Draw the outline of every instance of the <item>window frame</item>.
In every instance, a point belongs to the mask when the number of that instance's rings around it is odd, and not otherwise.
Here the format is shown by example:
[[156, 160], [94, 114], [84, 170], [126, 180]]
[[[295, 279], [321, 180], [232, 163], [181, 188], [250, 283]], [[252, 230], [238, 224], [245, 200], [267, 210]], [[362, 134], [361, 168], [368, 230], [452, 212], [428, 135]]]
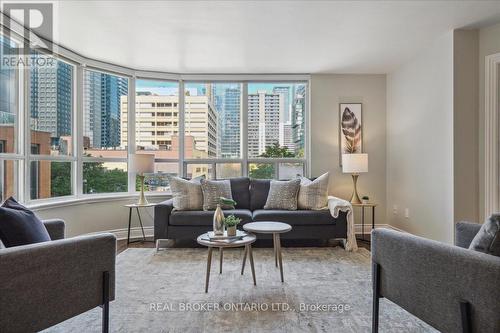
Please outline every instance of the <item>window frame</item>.
[[[240, 163], [242, 176], [248, 176], [248, 164], [253, 163], [274, 163], [277, 179], [280, 163], [303, 163], [305, 176], [310, 176], [310, 120], [311, 106], [310, 101], [311, 87], [309, 74], [181, 74], [133, 69], [88, 58], [56, 44], [57, 51], [49, 55], [72, 66], [73, 70], [72, 98], [73, 102], [72, 112], [73, 122], [72, 143], [73, 147], [71, 156], [30, 155], [31, 142], [30, 131], [30, 108], [29, 99], [30, 71], [21, 67], [17, 70], [19, 76], [18, 107], [17, 152], [13, 154], [0, 153], [0, 160], [18, 160], [17, 196], [20, 200], [33, 206], [56, 202], [108, 197], [125, 197], [138, 195], [135, 186], [135, 175], [129, 171], [129, 155], [136, 152], [135, 129], [135, 114], [136, 80], [169, 81], [178, 83], [179, 91], [178, 111], [179, 127], [179, 159], [155, 159], [155, 163], [178, 163], [180, 176], [186, 175], [187, 164], [212, 164], [213, 176], [216, 176], [217, 163]], [[306, 85], [304, 143], [304, 158], [248, 158], [248, 85], [252, 83], [266, 83], [302, 83]], [[185, 127], [185, 83], [217, 83], [239, 83], [242, 89], [241, 100], [241, 158], [186, 159], [184, 143]], [[84, 70], [89, 70], [122, 77], [128, 79], [128, 130], [126, 158], [83, 157]], [[36, 160], [63, 161], [72, 163], [72, 194], [68, 196], [30, 200], [30, 163]], [[103, 161], [127, 163], [128, 192], [122, 192], [83, 194], [83, 162], [101, 162]], [[10, 38], [18, 44], [23, 42], [23, 28], [12, 21]], [[148, 196], [165, 196], [170, 192], [150, 192]], [[0, 13], [7, 21], [11, 20]]]
[[[31, 71], [27, 68], [23, 68], [24, 76], [23, 96], [24, 104], [24, 121], [22, 127], [24, 134], [24, 182], [18, 180], [19, 185], [24, 183], [24, 196], [17, 195], [27, 204], [58, 201], [75, 199], [77, 196], [77, 181], [76, 164], [77, 160], [76, 155], [76, 137], [78, 128], [77, 125], [77, 72], [78, 64], [58, 54], [46, 54], [52, 57], [57, 61], [60, 61], [72, 67], [72, 80], [71, 97], [72, 103], [71, 112], [72, 122], [71, 126], [72, 130], [71, 140], [72, 146], [72, 154], [68, 155], [59, 155], [55, 156], [49, 155], [39, 155], [31, 153], [31, 127], [30, 123], [31, 115], [31, 105], [30, 101], [31, 89]], [[63, 162], [70, 163], [71, 171], [70, 170], [71, 178], [71, 194], [63, 196], [51, 197], [36, 199], [31, 199], [31, 163], [40, 161], [57, 162]], [[36, 52], [45, 53], [42, 50]]]

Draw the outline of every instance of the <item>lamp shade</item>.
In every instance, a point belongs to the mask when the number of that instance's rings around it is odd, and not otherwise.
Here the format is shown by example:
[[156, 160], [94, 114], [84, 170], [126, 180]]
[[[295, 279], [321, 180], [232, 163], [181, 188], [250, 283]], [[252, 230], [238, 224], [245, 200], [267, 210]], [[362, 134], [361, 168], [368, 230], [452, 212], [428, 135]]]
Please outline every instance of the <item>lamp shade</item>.
[[155, 156], [152, 154], [131, 154], [130, 157], [130, 170], [134, 173], [142, 175], [145, 173], [153, 173], [154, 171], [154, 160]]
[[342, 154], [342, 169], [343, 173], [347, 173], [356, 174], [361, 173], [368, 172], [368, 154], [362, 153], [357, 154]]

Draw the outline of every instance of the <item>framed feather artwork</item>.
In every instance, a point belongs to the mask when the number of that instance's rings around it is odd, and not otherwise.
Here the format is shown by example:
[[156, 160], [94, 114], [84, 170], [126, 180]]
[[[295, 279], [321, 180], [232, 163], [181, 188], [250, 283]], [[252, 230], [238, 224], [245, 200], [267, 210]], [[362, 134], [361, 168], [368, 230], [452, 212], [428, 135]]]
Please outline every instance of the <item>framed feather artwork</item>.
[[342, 154], [361, 153], [363, 148], [362, 143], [362, 103], [339, 103], [340, 136], [339, 140], [340, 148], [340, 162], [342, 159]]

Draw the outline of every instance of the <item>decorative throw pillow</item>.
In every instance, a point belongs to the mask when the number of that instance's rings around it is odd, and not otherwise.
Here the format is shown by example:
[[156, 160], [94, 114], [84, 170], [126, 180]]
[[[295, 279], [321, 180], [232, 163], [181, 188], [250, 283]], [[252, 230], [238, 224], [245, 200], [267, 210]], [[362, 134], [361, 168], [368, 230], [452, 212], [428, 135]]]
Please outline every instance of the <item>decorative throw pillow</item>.
[[178, 177], [172, 176], [168, 176], [168, 178], [173, 198], [173, 205], [175, 210], [202, 210], [203, 202], [203, 196], [200, 181], [205, 178], [203, 176], [194, 178], [190, 180], [186, 180]]
[[269, 192], [266, 203], [263, 209], [272, 209], [293, 210], [297, 210], [297, 197], [300, 185], [300, 179], [296, 179], [288, 181], [279, 181], [271, 180]]
[[298, 209], [307, 210], [320, 210], [325, 208], [328, 204], [328, 194], [329, 174], [328, 172], [318, 177], [312, 181], [305, 177], [300, 177], [300, 187], [298, 195], [297, 203]]
[[14, 198], [10, 197], [3, 204], [0, 208], [0, 238], [5, 247], [9, 247], [25, 245], [35, 243], [50, 241], [51, 239], [45, 227], [40, 219], [30, 210], [17, 202]]
[[497, 256], [500, 256], [500, 214], [492, 214], [489, 218], [482, 226], [470, 244], [469, 249]]
[[[203, 210], [215, 210], [219, 202], [219, 198], [222, 197], [232, 199], [231, 184], [229, 180], [205, 180], [205, 179], [201, 181], [201, 185], [203, 196]], [[234, 206], [231, 205], [221, 204], [221, 209], [234, 209]]]

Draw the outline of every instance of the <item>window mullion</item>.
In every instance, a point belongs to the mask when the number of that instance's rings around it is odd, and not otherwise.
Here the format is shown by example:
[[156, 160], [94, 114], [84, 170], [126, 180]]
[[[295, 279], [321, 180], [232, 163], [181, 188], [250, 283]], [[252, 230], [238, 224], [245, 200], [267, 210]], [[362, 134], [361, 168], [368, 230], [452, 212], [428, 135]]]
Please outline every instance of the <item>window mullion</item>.
[[136, 153], [136, 129], [135, 131], [136, 123], [136, 107], [135, 103], [136, 91], [136, 77], [132, 77], [127, 81], [129, 82], [128, 87], [127, 119], [127, 148], [128, 152], [127, 156], [128, 188], [128, 193], [133, 193], [136, 191], [135, 184], [136, 175], [130, 169], [130, 155]]
[[20, 185], [22, 185], [23, 189], [23, 195], [22, 200], [26, 202], [30, 201], [30, 161], [29, 157], [31, 152], [30, 145], [31, 147], [31, 140], [30, 117], [30, 94], [31, 88], [30, 71], [28, 67], [23, 67], [24, 89], [22, 89], [23, 93], [23, 120], [24, 138], [23, 153], [25, 157], [24, 162], [24, 175], [23, 180]]
[[248, 172], [248, 83], [243, 81], [242, 88], [242, 101], [241, 106], [242, 104], [241, 127], [241, 136], [240, 134], [241, 142], [241, 148], [240, 148], [242, 160], [242, 175], [248, 177], [249, 173]]
[[77, 159], [76, 164], [75, 181], [72, 183], [76, 185], [74, 194], [79, 198], [83, 193], [83, 142], [84, 128], [83, 124], [84, 120], [84, 66], [80, 65], [76, 67], [76, 99], [75, 97], [76, 109], [75, 107], [76, 113], [75, 119], [76, 125], [76, 133], [75, 131], [76, 142], [74, 143], [76, 146], [74, 150]]
[[185, 85], [183, 80], [179, 80], [179, 90], [178, 113], [178, 129], [179, 141], [178, 139], [179, 145], [179, 172], [181, 177], [185, 177], [186, 173], [186, 166], [184, 165], [185, 151], [184, 143], [185, 141], [185, 123], [184, 125], [185, 119]]

